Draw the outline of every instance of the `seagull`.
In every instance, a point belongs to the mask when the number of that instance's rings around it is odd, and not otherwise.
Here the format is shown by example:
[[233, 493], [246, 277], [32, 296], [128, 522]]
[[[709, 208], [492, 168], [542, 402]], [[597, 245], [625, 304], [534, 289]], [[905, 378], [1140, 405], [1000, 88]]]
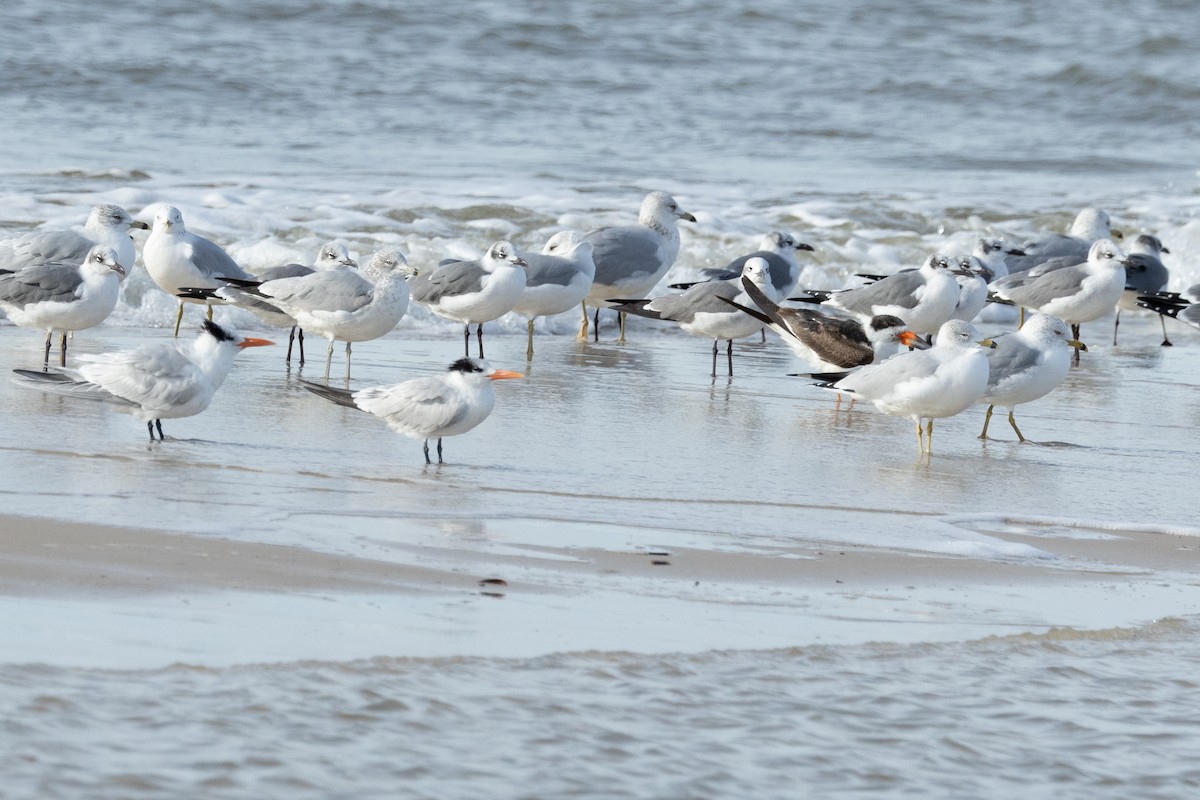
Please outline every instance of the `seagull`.
[[896, 316], [904, 320], [910, 329], [919, 334], [931, 334], [952, 317], [958, 306], [960, 291], [955, 272], [960, 270], [957, 262], [940, 253], [935, 253], [926, 258], [920, 269], [907, 269], [860, 287], [834, 292], [809, 292], [807, 297], [794, 298], [807, 302], [817, 302], [845, 311], [865, 323], [874, 316], [882, 314]]
[[[987, 357], [979, 346], [996, 347], [990, 339], [982, 339], [974, 326], [962, 320], [948, 320], [938, 331], [932, 349], [902, 352], [880, 363], [866, 366], [833, 384], [824, 386], [855, 394], [872, 402], [881, 411], [892, 416], [907, 416], [915, 421], [920, 452], [925, 455], [931, 452], [933, 420], [956, 415], [977, 401], [987, 387], [989, 372]], [[928, 421], [926, 430], [922, 428], [922, 421]]]
[[[186, 231], [180, 210], [172, 206], [167, 206], [156, 213], [151, 232], [143, 248], [143, 261], [148, 272], [157, 285], [169, 294], [178, 296], [184, 288], [217, 288], [224, 278], [252, 280], [252, 276], [244, 270], [222, 249], [212, 241]], [[173, 335], [178, 336], [185, 300], [181, 296]], [[204, 301], [207, 306], [207, 319], [212, 320], [212, 301]]]
[[768, 262], [762, 258], [754, 257], [746, 261], [739, 280], [700, 282], [683, 293], [662, 296], [651, 299], [614, 299], [610, 301], [620, 311], [651, 318], [677, 322], [682, 330], [688, 333], [713, 339], [712, 377], [716, 378], [716, 365], [719, 340], [727, 340], [728, 375], [732, 376], [732, 340], [754, 334], [762, 328], [761, 322], [731, 306], [730, 300], [744, 304], [750, 301], [742, 284], [749, 281], [764, 292], [772, 292]]
[[1009, 274], [1026, 271], [1053, 258], [1062, 257], [1074, 258], [1076, 264], [1086, 260], [1091, 246], [1097, 241], [1123, 237], [1120, 232], [1112, 230], [1110, 217], [1108, 213], [1100, 209], [1089, 207], [1078, 212], [1071, 225], [1067, 234], [1052, 234], [1026, 242], [1018, 248], [1021, 254], [1005, 257]]
[[1008, 419], [1020, 442], [1026, 441], [1015, 421], [1013, 410], [1015, 406], [1039, 399], [1054, 389], [1064, 380], [1070, 369], [1069, 349], [1086, 350], [1086, 345], [1076, 339], [1070, 338], [1067, 324], [1062, 320], [1040, 313], [1034, 313], [1019, 330], [994, 338], [996, 347], [985, 352], [990, 369], [987, 387], [978, 402], [988, 404], [984, 426], [979, 438], [985, 440], [994, 407], [998, 405], [1009, 409]]
[[[202, 301], [210, 301], [214, 299], [234, 304], [255, 314], [260, 320], [275, 327], [290, 328], [287, 353], [284, 361], [290, 363], [296, 334], [299, 329], [299, 362], [302, 367], [305, 363], [303, 330], [297, 325], [296, 320], [265, 298], [231, 284], [212, 289], [189, 287], [178, 293], [181, 298]], [[357, 262], [351, 258], [345, 246], [337, 242], [328, 242], [322, 246], [314, 263], [310, 266], [293, 263], [265, 268], [257, 271], [254, 276], [259, 283], [285, 278], [305, 276], [318, 271], [339, 269], [358, 266]]]
[[476, 323], [479, 357], [483, 358], [482, 323], [497, 319], [512, 310], [521, 297], [526, 285], [526, 260], [520, 257], [515, 247], [507, 241], [497, 241], [479, 260], [447, 260], [422, 275], [412, 283], [412, 299], [444, 318], [464, 323], [464, 355], [469, 356], [470, 324]]
[[114, 250], [106, 245], [93, 245], [81, 263], [50, 263], [25, 267], [17, 271], [0, 270], [0, 307], [17, 326], [46, 330], [43, 370], [48, 370], [53, 331], [61, 331], [60, 366], [66, 367], [67, 333], [89, 328], [101, 323], [112, 313], [118, 300], [121, 277], [125, 274]]
[[[990, 288], [1000, 297], [1021, 306], [1060, 318], [1072, 326], [1072, 338], [1078, 340], [1080, 325], [1113, 311], [1121, 297], [1126, 282], [1125, 255], [1111, 240], [1103, 239], [1091, 245], [1086, 262], [1069, 266], [1045, 264], [1025, 272], [1012, 274], [993, 282]], [[1078, 349], [1073, 360], [1078, 363]]]
[[1009, 271], [1005, 256], [1021, 256], [1026, 255], [1023, 251], [1017, 248], [1006, 248], [1004, 239], [1000, 237], [982, 237], [977, 240], [970, 254], [980, 261], [983, 267], [991, 273], [988, 281], [1007, 275]]
[[205, 410], [232, 367], [234, 356], [240, 349], [274, 344], [267, 340], [243, 337], [233, 329], [205, 319], [197, 338], [188, 343], [168, 342], [141, 346], [135, 349], [110, 353], [79, 356], [84, 365], [77, 369], [46, 372], [17, 369], [16, 373], [24, 379], [23, 384], [55, 393], [108, 402], [118, 410], [146, 422], [151, 441], [157, 428], [159, 441], [163, 440], [161, 420], [192, 416]]
[[374, 387], [351, 391], [304, 380], [300, 383], [310, 391], [340, 405], [365, 411], [384, 420], [391, 429], [408, 437], [424, 439], [423, 449], [426, 464], [430, 464], [429, 439], [437, 436], [438, 463], [443, 463], [442, 437], [462, 434], [476, 427], [490, 415], [495, 405], [495, 395], [491, 381], [524, 377], [521, 373], [495, 369], [486, 360], [464, 357], [453, 362], [444, 374], [414, 378], [394, 385]]
[[[583, 315], [580, 338], [586, 341], [588, 324], [587, 307], [595, 308], [595, 338], [599, 341], [599, 312], [601, 307], [610, 307], [614, 298], [643, 299], [658, 283], [674, 263], [680, 249], [680, 237], [677, 220], [696, 222], [694, 215], [680, 209], [675, 199], [665, 192], [655, 191], [645, 197], [640, 208], [638, 223], [634, 225], [601, 228], [588, 233], [585, 239], [593, 244], [593, 258], [596, 268], [593, 286], [582, 305]], [[619, 312], [619, 341], [625, 341], [625, 317]]]
[[[744, 264], [749, 258], [758, 257], [767, 260], [770, 268], [771, 282], [778, 297], [787, 297], [795, 288], [800, 278], [800, 267], [796, 257], [798, 251], [815, 251], [811, 245], [800, 242], [791, 234], [775, 231], [762, 236], [756, 251], [746, 255], [739, 256], [724, 267], [700, 270], [701, 280], [726, 280], [739, 278]], [[686, 290], [699, 281], [671, 284], [669, 288]]]
[[1137, 305], [1164, 316], [1168, 316], [1200, 329], [1200, 284], [1196, 284], [1181, 292], [1159, 292], [1154, 294], [1139, 297]]
[[[1170, 253], [1158, 237], [1143, 233], [1133, 238], [1126, 249], [1126, 287], [1118, 304], [1114, 328], [1113, 345], [1117, 345], [1117, 330], [1119, 326], [1121, 310], [1137, 308], [1137, 298], [1142, 295], [1153, 295], [1166, 289], [1170, 274], [1160, 258], [1163, 253]], [[1165, 320], [1160, 316], [1163, 332], [1162, 346], [1171, 346], [1165, 327]]]
[[988, 266], [975, 255], [960, 255], [957, 260], [959, 268], [954, 274], [959, 287], [959, 297], [951, 318], [969, 321], [974, 320], [987, 304], [989, 293], [989, 281], [994, 278], [994, 274]]
[[844, 377], [847, 370], [877, 362], [895, 353], [897, 346], [926, 348], [926, 344], [897, 317], [889, 315], [876, 315], [865, 325], [854, 319], [827, 315], [813, 309], [784, 307], [779, 305], [751, 280], [742, 278], [744, 292], [756, 306], [757, 310], [731, 300], [726, 301], [776, 332], [795, 354], [828, 380], [830, 373], [839, 373], [838, 378]]
[[150, 229], [146, 223], [135, 219], [122, 207], [110, 203], [92, 207], [82, 230], [57, 230], [29, 232], [15, 238], [0, 242], [0, 269], [16, 271], [26, 267], [54, 263], [81, 264], [93, 246], [102, 245], [109, 247], [116, 253], [116, 260], [125, 272], [118, 275], [121, 279], [133, 269], [136, 259], [136, 248], [130, 233], [131, 228]]
[[527, 360], [533, 357], [534, 318], [541, 316], [550, 316], [570, 310], [580, 304], [591, 288], [595, 273], [595, 266], [592, 256], [593, 245], [574, 230], [555, 233], [545, 244], [541, 254], [528, 254], [523, 258], [527, 262], [525, 288], [512, 311], [528, 318]]
[[234, 288], [273, 305], [303, 328], [329, 339], [324, 379], [328, 382], [335, 340], [346, 342], [346, 381], [350, 378], [351, 343], [378, 339], [393, 330], [407, 311], [410, 294], [406, 276], [415, 276], [418, 272], [409, 266], [403, 254], [394, 249], [384, 249], [375, 254], [362, 274], [356, 269], [345, 267], [315, 271], [307, 275], [266, 281], [226, 281]]

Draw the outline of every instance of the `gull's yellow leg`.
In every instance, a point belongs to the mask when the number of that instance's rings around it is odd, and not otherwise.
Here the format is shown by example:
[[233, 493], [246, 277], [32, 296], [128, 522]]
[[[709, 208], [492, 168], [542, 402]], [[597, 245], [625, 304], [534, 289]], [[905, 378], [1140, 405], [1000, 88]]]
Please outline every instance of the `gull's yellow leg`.
[[931, 455], [932, 449], [932, 443], [933, 421], [931, 418], [927, 424], [926, 443], [926, 453]]
[[989, 405], [986, 413], [984, 426], [982, 432], [978, 438], [985, 441], [987, 438], [987, 433], [991, 418], [993, 413], [994, 405]]
[[581, 302], [582, 317], [582, 321], [578, 339], [580, 341], [587, 341], [589, 328], [589, 322], [587, 312], [587, 307], [585, 302]]
[[213, 308], [210, 303], [207, 307], [207, 312], [206, 316], [209, 321], [212, 321], [213, 317]]
[[923, 454], [925, 452], [924, 435], [923, 429], [919, 419], [916, 421], [916, 432], [918, 439], [919, 453]]
[[1009, 423], [1016, 433], [1021, 443], [1025, 442], [1025, 438], [1016, 424], [1013, 411], [1010, 409], [1008, 417]]
[[177, 317], [174, 330], [174, 337], [177, 338], [179, 334], [179, 331], [184, 309], [183, 301], [181, 300], [178, 307]]

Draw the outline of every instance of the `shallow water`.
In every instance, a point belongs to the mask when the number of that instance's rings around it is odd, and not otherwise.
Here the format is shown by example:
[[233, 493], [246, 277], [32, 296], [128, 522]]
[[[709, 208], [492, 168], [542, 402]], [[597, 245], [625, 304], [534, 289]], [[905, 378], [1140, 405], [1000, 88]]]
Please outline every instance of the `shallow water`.
[[[909, 423], [846, 407], [788, 374], [801, 367], [777, 341], [739, 346], [735, 379], [709, 379], [709, 344], [635, 320], [628, 345], [575, 343], [575, 314], [538, 322], [538, 354], [525, 366], [522, 319], [489, 325], [489, 358], [530, 378], [500, 385], [496, 414], [475, 432], [446, 442], [446, 466], [424, 467], [419, 444], [302, 391], [276, 347], [245, 354], [207, 413], [166, 424], [167, 442], [148, 447], [142, 424], [109, 410], [0, 383], [0, 503], [7, 514], [101, 522], [352, 555], [469, 578], [470, 590], [415, 582], [408, 593], [233, 591], [2, 593], [0, 797], [479, 796], [665, 796], [1178, 797], [1194, 793], [1196, 618], [1194, 483], [1199, 417], [1200, 332], [1172, 324], [1173, 348], [1160, 348], [1156, 320], [1123, 318], [1120, 347], [1110, 346], [1110, 319], [1084, 326], [1091, 352], [1057, 392], [1017, 414], [1031, 445], [1017, 446], [1002, 418], [980, 444], [981, 409], [937, 424], [933, 458], [919, 461]], [[499, 237], [535, 249], [557, 230], [629, 222], [647, 190], [668, 189], [693, 214], [672, 280], [748, 252], [766, 230], [790, 230], [811, 244], [802, 285], [830, 289], [920, 262], [932, 249], [965, 250], [985, 230], [1014, 242], [1067, 225], [1079, 206], [1102, 205], [1126, 232], [1149, 230], [1171, 247], [1172, 289], [1200, 282], [1196, 136], [1200, 72], [1187, 31], [1200, 27], [1196, 3], [921, 2], [894, 9], [843, 3], [556, 3], [164, 2], [146, 9], [16, 1], [0, 26], [0, 236], [82, 223], [90, 204], [115, 201], [146, 221], [166, 202], [250, 269], [311, 258], [323, 240], [341, 239], [360, 261], [382, 246], [400, 246], [418, 267], [479, 252]], [[385, 383], [440, 368], [461, 353], [458, 327], [415, 308], [389, 338], [355, 347], [354, 384]], [[73, 339], [77, 354], [163, 338], [175, 306], [136, 269], [110, 323]], [[0, 325], [0, 367], [36, 365], [41, 335]], [[1116, 544], [1174, 542], [1159, 562]], [[477, 577], [504, 577], [503, 598], [476, 592]], [[312, 340], [305, 377], [319, 377], [320, 343]], [[222, 308], [220, 318], [250, 329], [254, 319]]]

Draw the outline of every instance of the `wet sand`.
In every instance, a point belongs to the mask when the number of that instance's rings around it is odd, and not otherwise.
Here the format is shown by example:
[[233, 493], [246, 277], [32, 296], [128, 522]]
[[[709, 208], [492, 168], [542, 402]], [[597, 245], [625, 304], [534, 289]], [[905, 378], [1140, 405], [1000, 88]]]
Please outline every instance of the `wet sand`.
[[[1025, 434], [1050, 440], [1040, 445], [975, 439], [980, 413], [939, 423], [933, 458], [917, 459], [908, 424], [865, 409], [836, 411], [829, 397], [786, 374], [799, 366], [777, 341], [743, 348], [734, 380], [708, 378], [704, 342], [642, 329], [629, 344], [581, 345], [565, 337], [544, 337], [532, 364], [522, 364], [523, 339], [500, 334], [489, 342], [495, 364], [528, 371], [528, 380], [504, 383], [494, 417], [469, 435], [446, 440], [448, 465], [425, 467], [418, 443], [393, 435], [373, 418], [325, 404], [299, 389], [277, 354], [242, 359], [210, 410], [195, 418], [167, 421], [167, 442], [148, 446], [141, 423], [97, 405], [2, 384], [0, 398], [11, 409], [0, 447], [7, 471], [0, 541], [0, 608], [11, 620], [0, 645], [31, 660], [94, 665], [151, 665], [409, 654], [517, 656], [592, 649], [649, 652], [788, 646], [812, 642], [961, 640], [1058, 627], [1108, 628], [1200, 613], [1200, 534], [1178, 504], [1192, 479], [1180, 469], [1196, 451], [1191, 422], [1200, 412], [1192, 384], [1200, 340], [1180, 331], [1176, 349], [1157, 349], [1149, 320], [1124, 322], [1125, 349], [1096, 348], [1057, 394], [1017, 412]], [[405, 336], [356, 348], [355, 386], [383, 382], [430, 369], [457, 356], [460, 339]], [[124, 346], [161, 331], [98, 329], [77, 351]], [[34, 337], [10, 328], [0, 330], [0, 357], [20, 363]], [[1149, 418], [1142, 411], [1151, 392], [1169, 412]]]

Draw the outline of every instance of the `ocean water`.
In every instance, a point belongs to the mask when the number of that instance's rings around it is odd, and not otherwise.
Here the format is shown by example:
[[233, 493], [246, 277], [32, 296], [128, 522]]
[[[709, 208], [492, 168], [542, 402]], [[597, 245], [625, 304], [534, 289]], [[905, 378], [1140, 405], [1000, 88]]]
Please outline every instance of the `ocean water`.
[[[786, 375], [800, 366], [777, 341], [740, 346], [734, 379], [708, 379], [708, 344], [639, 320], [626, 343], [576, 344], [577, 314], [538, 321], [538, 355], [524, 364], [523, 319], [489, 324], [489, 358], [530, 378], [504, 384], [493, 420], [447, 446], [447, 467], [424, 469], [418, 445], [302, 392], [276, 348], [245, 354], [208, 413], [164, 425], [171, 441], [149, 448], [133, 419], [2, 384], [3, 511], [270, 543], [509, 581], [505, 598], [442, 590], [383, 596], [245, 591], [2, 599], [0, 797], [474, 797], [485, 791], [512, 797], [1180, 797], [1195, 793], [1197, 591], [1191, 562], [1200, 333], [1171, 324], [1175, 348], [1160, 348], [1157, 320], [1123, 316], [1120, 346], [1110, 346], [1111, 319], [1084, 326], [1091, 352], [1059, 391], [1017, 415], [1035, 446], [977, 442], [977, 412], [939, 423], [933, 459], [918, 463], [908, 424], [863, 409], [834, 411], [831, 398]], [[761, 233], [787, 229], [811, 244], [803, 285], [828, 289], [918, 263], [933, 249], [964, 250], [985, 230], [1014, 242], [1066, 226], [1080, 206], [1103, 206], [1122, 230], [1160, 236], [1176, 290], [1200, 282], [1200, 67], [1189, 32], [1200, 28], [1200, 7], [1188, 2], [916, 2], [890, 8], [860, 2], [634, 3], [162, 2], [148, 7], [14, 1], [0, 13], [0, 236], [81, 223], [94, 202], [117, 202], [144, 220], [167, 202], [250, 269], [311, 258], [324, 240], [341, 239], [361, 261], [382, 246], [400, 246], [417, 267], [480, 252], [500, 237], [535, 250], [555, 231], [631, 221], [645, 192], [666, 189], [692, 214], [672, 280], [752, 250]], [[355, 348], [355, 383], [382, 383], [441, 367], [460, 352], [459, 327], [415, 308], [389, 338]], [[164, 337], [175, 305], [136, 269], [109, 324], [73, 339], [79, 353]], [[930, 581], [905, 575], [824, 585], [792, 576], [819, 552], [935, 559], [952, 574]], [[1139, 564], [1071, 553], [1124, 537], [1177, 538], [1181, 563]], [[2, 325], [0, 353], [11, 367], [36, 360], [41, 336]], [[953, 577], [959, 564], [1028, 571], [1010, 581]], [[611, 560], [669, 551], [671, 566], [647, 574]], [[223, 308], [218, 315], [252, 330], [254, 319]]]

